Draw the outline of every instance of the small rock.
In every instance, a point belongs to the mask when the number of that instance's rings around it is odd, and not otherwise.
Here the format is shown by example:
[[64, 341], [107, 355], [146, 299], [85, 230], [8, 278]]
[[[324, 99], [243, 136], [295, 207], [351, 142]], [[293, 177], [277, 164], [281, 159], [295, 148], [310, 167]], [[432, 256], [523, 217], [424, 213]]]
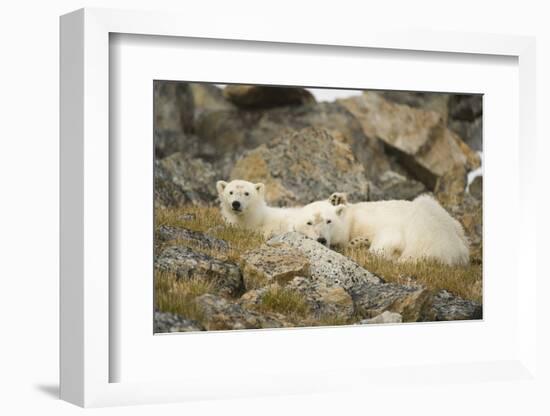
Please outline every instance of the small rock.
[[206, 330], [213, 330], [273, 328], [288, 327], [293, 325], [286, 321], [284, 316], [279, 314], [259, 313], [255, 311], [246, 309], [241, 305], [235, 302], [232, 302], [222, 297], [210, 294], [205, 294], [196, 298], [194, 301], [205, 314]]
[[430, 320], [431, 293], [423, 287], [417, 286], [407, 286], [390, 283], [377, 284], [367, 283], [354, 285], [350, 290], [357, 312], [361, 315], [370, 318], [379, 315], [386, 311], [393, 312], [400, 314], [404, 322], [414, 322], [424, 320]]
[[205, 329], [201, 324], [196, 321], [187, 319], [177, 314], [155, 311], [154, 314], [154, 333], [179, 332], [204, 331]]
[[291, 280], [296, 276], [308, 275], [309, 271], [309, 262], [307, 258], [288, 245], [268, 246], [265, 245], [257, 249], [242, 255], [244, 284], [247, 289], [251, 289], [275, 282], [279, 283], [283, 285]]
[[433, 309], [435, 313], [435, 319], [439, 321], [462, 320], [467, 320], [482, 319], [482, 305], [477, 302], [463, 299], [452, 294], [445, 290], [441, 290], [433, 297]]
[[401, 314], [394, 312], [386, 311], [370, 319], [366, 319], [359, 322], [361, 324], [379, 324], [398, 323], [403, 323], [403, 318]]
[[354, 313], [354, 305], [351, 297], [341, 286], [329, 286], [324, 282], [303, 277], [295, 277], [285, 288], [297, 291], [303, 295], [313, 314], [319, 317], [328, 317], [340, 319], [348, 319], [352, 317]]

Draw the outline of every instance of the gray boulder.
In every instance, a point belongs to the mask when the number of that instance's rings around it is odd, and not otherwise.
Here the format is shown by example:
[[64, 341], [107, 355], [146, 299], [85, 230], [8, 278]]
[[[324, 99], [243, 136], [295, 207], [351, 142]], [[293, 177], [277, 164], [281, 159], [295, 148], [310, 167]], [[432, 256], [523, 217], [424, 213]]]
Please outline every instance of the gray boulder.
[[309, 273], [309, 262], [306, 256], [287, 245], [282, 245], [275, 247], [265, 245], [257, 249], [244, 254], [242, 258], [242, 266], [244, 283], [247, 290], [263, 286], [275, 282], [283, 284], [287, 283], [296, 276], [301, 276]]
[[184, 153], [175, 153], [159, 161], [155, 161], [154, 176], [155, 185], [154, 188], [156, 206], [176, 206], [186, 204], [211, 204], [215, 202], [217, 195], [215, 184], [218, 177], [210, 164], [201, 159], [191, 157]]
[[368, 184], [362, 164], [357, 161], [350, 146], [334, 137], [325, 130], [310, 128], [287, 133], [245, 154], [235, 165], [231, 172], [231, 178], [266, 183], [266, 199], [268, 203], [276, 205], [303, 205], [319, 199], [325, 199], [335, 191], [357, 194], [363, 200], [367, 199]]
[[432, 320], [431, 302], [432, 296], [429, 290], [421, 286], [409, 286], [390, 283], [374, 284], [368, 282], [364, 283], [358, 283], [351, 287], [349, 291], [356, 307], [356, 312], [361, 316], [368, 318], [372, 318], [381, 314], [386, 311], [397, 313], [401, 315], [404, 322], [411, 322], [428, 320]]
[[390, 153], [395, 155], [400, 164], [405, 167], [412, 176], [426, 185], [428, 189], [433, 190], [438, 179], [452, 167], [457, 165], [465, 166], [467, 170], [477, 168], [480, 163], [479, 157], [454, 133], [446, 127], [446, 121], [440, 113], [411, 107], [387, 101], [382, 95], [372, 92], [366, 92], [361, 95], [338, 101], [343, 105], [360, 121], [366, 136], [378, 139], [383, 142]]
[[377, 185], [371, 184], [369, 191], [369, 200], [375, 201], [382, 200], [412, 200], [416, 197], [428, 191], [427, 190], [423, 183], [406, 177], [394, 171], [387, 171], [380, 175]]
[[209, 160], [216, 166], [223, 177], [228, 177], [232, 167], [239, 155], [248, 150], [254, 149], [263, 144], [269, 143], [275, 138], [289, 132], [310, 127], [327, 130], [329, 134], [350, 147], [355, 157], [364, 167], [368, 176], [374, 178], [381, 172], [389, 168], [390, 164], [384, 151], [383, 144], [376, 139], [365, 136], [361, 126], [356, 118], [340, 104], [323, 102], [314, 104], [280, 107], [264, 110], [227, 110], [206, 112], [198, 119], [196, 132], [200, 139], [200, 143], [206, 150], [201, 150], [201, 154], [208, 155]]
[[329, 286], [341, 286], [347, 290], [357, 284], [368, 283], [378, 284], [382, 282], [380, 278], [360, 266], [348, 258], [334, 251], [329, 249], [323, 245], [296, 232], [291, 232], [274, 237], [267, 241], [267, 245], [272, 247], [289, 246], [306, 257], [309, 262], [309, 272], [308, 276], [315, 280], [321, 281]]
[[191, 279], [196, 278], [209, 280], [215, 283], [220, 293], [232, 296], [237, 296], [241, 294], [243, 290], [243, 281], [241, 271], [237, 265], [219, 260], [200, 252], [195, 251], [190, 248], [181, 246], [168, 246], [161, 250], [157, 256], [155, 262], [155, 269], [161, 271], [173, 272], [180, 279]]
[[452, 294], [445, 290], [441, 290], [433, 297], [433, 309], [435, 313], [435, 320], [439, 321], [462, 320], [467, 320], [482, 319], [482, 305], [477, 302], [463, 299]]

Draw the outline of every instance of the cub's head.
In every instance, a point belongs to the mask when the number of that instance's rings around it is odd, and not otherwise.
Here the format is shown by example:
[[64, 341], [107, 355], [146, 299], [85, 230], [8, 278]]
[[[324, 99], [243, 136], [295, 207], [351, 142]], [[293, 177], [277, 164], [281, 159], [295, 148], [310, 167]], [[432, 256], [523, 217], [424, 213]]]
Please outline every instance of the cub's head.
[[265, 187], [264, 183], [258, 183], [254, 184], [250, 182], [242, 180], [234, 180], [230, 182], [218, 181], [216, 184], [217, 191], [222, 205], [229, 211], [236, 215], [241, 215], [249, 209], [259, 203], [264, 201]]
[[345, 205], [333, 206], [327, 203], [313, 203], [303, 208], [303, 213], [294, 224], [294, 230], [304, 235], [309, 238], [313, 239], [326, 246], [330, 247], [342, 226], [342, 217], [346, 207]]

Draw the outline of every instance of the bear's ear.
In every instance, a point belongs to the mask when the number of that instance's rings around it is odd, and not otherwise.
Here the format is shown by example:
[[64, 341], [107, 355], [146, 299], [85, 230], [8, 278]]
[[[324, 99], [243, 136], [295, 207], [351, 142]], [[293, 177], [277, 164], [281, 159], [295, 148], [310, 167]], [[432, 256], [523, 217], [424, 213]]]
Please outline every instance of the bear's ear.
[[340, 216], [345, 212], [346, 206], [347, 205], [340, 205], [336, 207], [335, 211], [336, 215]]
[[260, 195], [264, 195], [265, 189], [265, 185], [262, 183], [255, 183], [254, 186], [256, 190]]
[[227, 185], [227, 182], [223, 181], [218, 181], [216, 184], [216, 188], [219, 194], [222, 194], [224, 190]]

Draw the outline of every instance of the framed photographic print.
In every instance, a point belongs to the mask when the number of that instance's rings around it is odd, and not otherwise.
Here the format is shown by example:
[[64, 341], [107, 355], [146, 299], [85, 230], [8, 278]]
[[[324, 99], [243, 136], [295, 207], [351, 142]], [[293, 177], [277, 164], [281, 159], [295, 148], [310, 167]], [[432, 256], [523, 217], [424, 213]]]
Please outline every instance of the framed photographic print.
[[523, 318], [535, 313], [532, 219], [527, 213], [532, 154], [534, 99], [534, 46], [531, 38], [485, 35], [365, 32], [360, 39], [344, 33], [327, 38], [321, 31], [304, 35], [271, 27], [251, 27], [246, 36], [235, 35], [226, 24], [210, 30], [198, 24], [180, 25], [178, 15], [86, 9], [61, 17], [61, 397], [82, 407], [377, 388], [397, 377], [401, 383], [458, 380], [470, 382], [529, 379], [533, 375], [536, 323]]

